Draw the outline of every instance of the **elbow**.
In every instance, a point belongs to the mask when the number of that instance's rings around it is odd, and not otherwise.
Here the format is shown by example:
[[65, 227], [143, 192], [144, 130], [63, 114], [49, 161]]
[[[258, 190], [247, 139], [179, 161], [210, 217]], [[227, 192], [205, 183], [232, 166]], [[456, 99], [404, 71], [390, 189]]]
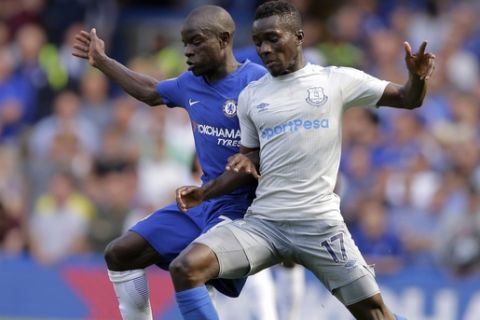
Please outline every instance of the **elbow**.
[[163, 100], [162, 99], [156, 90], [155, 86], [154, 88], [149, 90], [142, 96], [140, 100], [146, 104], [151, 107], [154, 107], [163, 104]]
[[145, 98], [145, 99], [142, 100], [144, 103], [150, 107], [155, 107], [162, 104], [161, 101], [157, 101], [159, 100]]
[[400, 100], [403, 105], [403, 108], [412, 110], [421, 107], [423, 103], [425, 96], [425, 91], [417, 90], [408, 90], [404, 87], [399, 89], [399, 96]]
[[401, 98], [402, 104], [403, 104], [403, 108], [411, 110], [416, 109], [422, 106], [423, 102], [423, 96], [416, 97], [412, 97], [407, 95], [403, 95]]
[[406, 105], [409, 110], [413, 110], [421, 107], [423, 103], [423, 101], [415, 101], [417, 102], [413, 102], [406, 104]]

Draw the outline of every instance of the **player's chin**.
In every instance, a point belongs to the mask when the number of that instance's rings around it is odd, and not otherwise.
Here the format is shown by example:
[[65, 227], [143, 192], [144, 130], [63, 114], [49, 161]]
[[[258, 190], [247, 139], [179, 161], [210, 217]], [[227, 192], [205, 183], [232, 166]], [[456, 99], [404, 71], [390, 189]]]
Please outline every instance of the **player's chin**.
[[188, 69], [190, 71], [196, 76], [200, 76], [204, 74], [205, 73], [204, 68], [200, 67], [202, 66], [194, 65], [190, 65]]
[[284, 73], [284, 69], [282, 65], [279, 63], [275, 61], [272, 61], [268, 62], [264, 62], [264, 64], [267, 69], [271, 75], [276, 76], [280, 75]]
[[271, 75], [275, 77], [280, 75], [284, 74], [284, 70], [285, 69], [274, 66], [268, 67], [267, 65], [267, 69]]

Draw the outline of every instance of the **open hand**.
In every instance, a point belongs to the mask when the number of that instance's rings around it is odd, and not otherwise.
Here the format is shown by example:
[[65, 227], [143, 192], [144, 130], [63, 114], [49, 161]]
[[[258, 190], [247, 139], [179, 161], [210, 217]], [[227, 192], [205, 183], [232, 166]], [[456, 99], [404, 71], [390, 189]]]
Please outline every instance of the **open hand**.
[[257, 179], [257, 181], [260, 177], [260, 176], [254, 164], [246, 155], [242, 154], [234, 154], [236, 155], [230, 157], [226, 166], [226, 170], [229, 171], [240, 172], [244, 172], [251, 175]]
[[417, 76], [422, 80], [428, 80], [432, 74], [435, 68], [434, 59], [435, 61], [435, 55], [431, 53], [425, 51], [427, 45], [427, 41], [424, 41], [420, 46], [419, 50], [414, 55], [412, 52], [412, 48], [408, 42], [404, 42], [404, 46], [406, 54], [405, 58], [408, 70], [409, 70], [410, 74]]
[[178, 208], [183, 212], [185, 212], [189, 209], [198, 205], [203, 201], [203, 191], [200, 187], [194, 186], [184, 186], [176, 189], [176, 200]]
[[83, 30], [79, 33], [75, 35], [75, 41], [73, 47], [74, 51], [72, 53], [74, 56], [88, 60], [91, 65], [95, 67], [100, 59], [106, 57], [105, 50], [105, 46], [104, 41], [97, 36], [95, 28], [92, 28], [89, 33]]

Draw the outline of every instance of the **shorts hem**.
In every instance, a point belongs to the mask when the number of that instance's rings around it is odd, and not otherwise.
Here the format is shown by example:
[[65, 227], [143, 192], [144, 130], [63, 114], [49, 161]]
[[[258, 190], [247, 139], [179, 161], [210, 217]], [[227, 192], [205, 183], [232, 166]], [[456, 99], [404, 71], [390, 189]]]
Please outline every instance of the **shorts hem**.
[[377, 294], [380, 293], [380, 290], [376, 290], [374, 293], [367, 295], [363, 296], [365, 297], [360, 297], [356, 299], [352, 299], [354, 300], [347, 302], [349, 303], [345, 303], [345, 306], [350, 306], [354, 304], [369, 298], [372, 297]]

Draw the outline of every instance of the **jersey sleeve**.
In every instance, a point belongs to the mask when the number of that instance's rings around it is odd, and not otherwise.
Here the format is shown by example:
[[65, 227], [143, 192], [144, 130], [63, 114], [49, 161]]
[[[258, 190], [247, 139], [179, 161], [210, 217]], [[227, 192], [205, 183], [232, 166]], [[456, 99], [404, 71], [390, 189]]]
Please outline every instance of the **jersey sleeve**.
[[352, 106], [361, 106], [374, 107], [382, 96], [385, 89], [389, 82], [377, 78], [367, 74], [365, 72], [352, 68], [341, 67], [337, 69], [338, 82], [341, 86], [343, 102], [344, 107], [348, 108]]
[[175, 107], [184, 105], [182, 96], [181, 83], [180, 78], [173, 78], [166, 80], [160, 81], [157, 85], [156, 89], [158, 93], [162, 98], [165, 104], [169, 107]]
[[245, 88], [240, 94], [238, 100], [238, 109], [237, 113], [239, 120], [240, 129], [241, 135], [241, 145], [248, 148], [256, 148], [260, 146], [259, 141], [258, 133], [254, 124], [249, 114], [250, 104], [248, 96], [248, 86], [246, 90]]

